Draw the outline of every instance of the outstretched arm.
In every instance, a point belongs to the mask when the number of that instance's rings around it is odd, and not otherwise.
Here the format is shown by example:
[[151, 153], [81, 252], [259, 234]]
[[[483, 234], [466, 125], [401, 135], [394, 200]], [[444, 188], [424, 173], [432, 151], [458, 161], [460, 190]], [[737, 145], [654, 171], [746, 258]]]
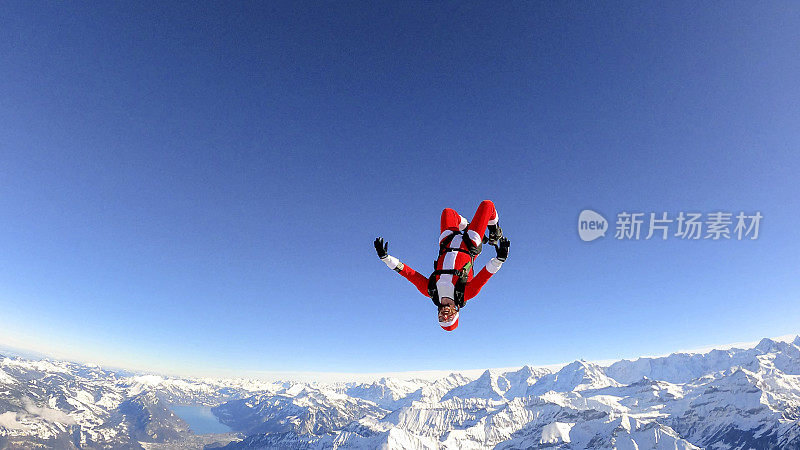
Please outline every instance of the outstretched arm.
[[481, 271], [466, 284], [464, 295], [465, 300], [468, 300], [476, 296], [492, 275], [498, 271], [507, 257], [510, 245], [510, 243], [507, 238], [502, 238], [499, 242], [496, 248], [497, 252], [497, 257], [491, 259]]
[[388, 254], [388, 243], [379, 237], [374, 242], [377, 253], [380, 258], [389, 268], [394, 270], [407, 279], [424, 295], [428, 296], [427, 290], [428, 282], [428, 278], [427, 278], [401, 262], [396, 258]]
[[468, 300], [476, 296], [492, 275], [497, 272], [503, 263], [496, 258], [492, 258], [481, 271], [466, 284], [464, 294], [465, 300]]

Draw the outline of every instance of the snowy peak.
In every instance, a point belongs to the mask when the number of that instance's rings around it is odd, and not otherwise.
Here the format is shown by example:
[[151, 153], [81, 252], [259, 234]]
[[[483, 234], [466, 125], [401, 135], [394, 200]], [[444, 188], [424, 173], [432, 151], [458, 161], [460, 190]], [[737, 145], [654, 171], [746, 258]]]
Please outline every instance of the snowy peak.
[[[733, 367], [745, 367], [751, 370], [757, 370], [760, 364], [757, 356], [765, 353], [757, 348], [747, 349], [715, 350], [704, 353], [674, 353], [666, 357], [654, 358], [640, 358], [634, 361], [622, 360], [612, 364], [604, 370], [611, 377], [622, 384], [629, 384], [644, 377], [676, 383], [686, 383], [694, 379], [710, 374], [725, 371]], [[760, 345], [767, 347], [772, 345], [763, 341]]]
[[524, 366], [518, 370], [506, 372], [487, 370], [477, 379], [449, 391], [441, 400], [445, 401], [454, 398], [478, 398], [501, 401], [526, 396], [529, 386], [536, 382], [539, 377], [551, 373], [545, 369], [533, 369], [528, 366]]
[[330, 390], [314, 388], [298, 384], [281, 393], [256, 395], [245, 399], [230, 401], [211, 409], [221, 421], [235, 430], [248, 434], [267, 433], [294, 433], [300, 435], [326, 435], [360, 419], [382, 417], [388, 412], [372, 403]]
[[763, 353], [775, 352], [783, 350], [788, 344], [781, 342], [777, 342], [771, 339], [767, 338], [763, 338], [757, 345], [755, 349]]
[[401, 380], [393, 378], [383, 378], [372, 383], [351, 386], [344, 391], [347, 395], [366, 400], [371, 401], [382, 407], [393, 409], [409, 404], [413, 401], [418, 400], [422, 397], [422, 389], [418, 382]]
[[533, 368], [530, 366], [526, 365], [518, 370], [505, 373], [505, 377], [510, 380], [515, 380], [521, 383], [524, 382], [532, 385], [538, 378], [551, 372], [549, 369]]
[[550, 391], [561, 392], [581, 391], [608, 387], [621, 386], [618, 382], [611, 377], [607, 376], [603, 368], [595, 364], [580, 360], [565, 366], [556, 373], [545, 375], [534, 384], [528, 391], [529, 394], [540, 395]]
[[502, 386], [498, 386], [498, 376], [491, 373], [491, 370], [486, 370], [479, 378], [464, 385], [453, 389], [443, 396], [441, 400], [446, 401], [455, 398], [480, 398], [492, 400], [501, 400], [506, 389], [505, 382], [501, 382]]
[[122, 415], [122, 420], [131, 436], [134, 440], [160, 443], [180, 441], [184, 435], [189, 433], [189, 426], [165, 406], [154, 392], [145, 392], [123, 402], [116, 410]]

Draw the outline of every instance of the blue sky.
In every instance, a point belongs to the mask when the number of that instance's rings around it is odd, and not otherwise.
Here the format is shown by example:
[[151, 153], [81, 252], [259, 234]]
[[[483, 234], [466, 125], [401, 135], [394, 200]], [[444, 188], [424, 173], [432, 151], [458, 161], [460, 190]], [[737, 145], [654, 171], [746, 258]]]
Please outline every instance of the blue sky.
[[[797, 178], [800, 169], [800, 7], [792, 3], [699, 5], [693, 2], [592, 4], [578, 3], [234, 3], [105, 4], [4, 2], [0, 16], [0, 343], [123, 366], [184, 373], [263, 371], [369, 372], [467, 369], [619, 358], [799, 332]], [[512, 248], [509, 260], [464, 312], [457, 333], [440, 330], [432, 303], [376, 258], [371, 241], [379, 234], [388, 240], [390, 254], [427, 273], [435, 256], [440, 209], [451, 206], [468, 217], [485, 197], [495, 201]], [[588, 207], [613, 220], [618, 212], [761, 212], [764, 218], [756, 241], [621, 241], [608, 237], [586, 244], [577, 237], [577, 215]]]

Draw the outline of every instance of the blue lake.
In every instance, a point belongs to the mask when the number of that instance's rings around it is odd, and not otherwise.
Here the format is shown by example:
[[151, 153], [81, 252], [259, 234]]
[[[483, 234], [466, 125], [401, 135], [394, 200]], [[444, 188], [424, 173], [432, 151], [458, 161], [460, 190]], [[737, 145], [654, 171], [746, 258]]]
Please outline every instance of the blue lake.
[[229, 427], [221, 423], [211, 411], [211, 408], [206, 406], [191, 406], [173, 405], [169, 408], [188, 424], [191, 430], [197, 434], [218, 433], [227, 433], [233, 430]]

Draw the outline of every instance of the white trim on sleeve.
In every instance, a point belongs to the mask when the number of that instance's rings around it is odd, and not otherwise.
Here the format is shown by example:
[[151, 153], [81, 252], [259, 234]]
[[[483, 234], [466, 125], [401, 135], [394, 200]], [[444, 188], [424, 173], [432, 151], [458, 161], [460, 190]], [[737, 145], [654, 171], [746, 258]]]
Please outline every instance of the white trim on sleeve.
[[469, 237], [473, 242], [476, 246], [481, 244], [482, 240], [482, 236], [477, 233], [476, 231], [472, 230], [467, 230], [467, 233]]
[[387, 257], [381, 259], [390, 269], [395, 270], [396, 268], [400, 262], [398, 259], [390, 255], [385, 256]]
[[499, 221], [499, 214], [495, 209], [495, 218], [488, 221], [487, 224], [490, 225], [497, 225]]
[[503, 263], [503, 262], [494, 257], [490, 259], [490, 260], [486, 265], [485, 267], [488, 272], [492, 274], [496, 273], [501, 267]]
[[459, 230], [462, 231], [469, 225], [469, 221], [465, 218], [466, 217], [460, 216]]

